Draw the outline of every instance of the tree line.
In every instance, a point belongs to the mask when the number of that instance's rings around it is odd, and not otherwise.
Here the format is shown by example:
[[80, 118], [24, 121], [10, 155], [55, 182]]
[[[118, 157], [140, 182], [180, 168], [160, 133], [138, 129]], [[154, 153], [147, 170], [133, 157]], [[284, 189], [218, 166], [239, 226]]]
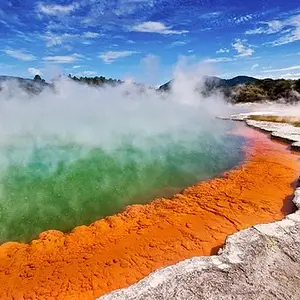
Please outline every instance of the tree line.
[[68, 77], [73, 80], [77, 82], [80, 82], [85, 83], [91, 85], [100, 85], [107, 84], [114, 85], [121, 84], [122, 82], [121, 80], [111, 79], [113, 78], [108, 78], [108, 79], [103, 76], [97, 77], [99, 76], [91, 77], [79, 77], [73, 76], [70, 74], [69, 73]]
[[271, 101], [278, 101], [282, 100], [286, 102], [291, 102], [291, 103], [300, 101], [300, 79], [296, 80], [280, 79], [265, 79], [259, 80], [259, 79], [252, 83], [247, 83], [243, 85], [239, 85], [230, 89], [224, 89], [225, 94], [231, 102], [238, 103], [246, 102]]

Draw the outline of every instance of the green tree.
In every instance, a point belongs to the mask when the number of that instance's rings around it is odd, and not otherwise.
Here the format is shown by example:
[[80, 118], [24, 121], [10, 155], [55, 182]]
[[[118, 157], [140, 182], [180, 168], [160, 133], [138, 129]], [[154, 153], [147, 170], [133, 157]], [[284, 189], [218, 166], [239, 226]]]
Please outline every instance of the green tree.
[[300, 79], [298, 79], [297, 81], [296, 79], [295, 86], [295, 90], [300, 93]]
[[34, 81], [42, 81], [42, 79], [40, 75], [38, 74], [36, 74], [34, 78]]

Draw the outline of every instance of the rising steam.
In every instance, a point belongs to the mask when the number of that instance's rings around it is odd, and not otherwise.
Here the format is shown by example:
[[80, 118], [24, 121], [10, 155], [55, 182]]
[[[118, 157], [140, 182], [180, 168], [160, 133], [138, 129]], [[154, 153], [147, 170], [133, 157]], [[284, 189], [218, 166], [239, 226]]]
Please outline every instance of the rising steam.
[[93, 87], [75, 82], [67, 78], [62, 78], [57, 81], [54, 88], [47, 88], [38, 95], [30, 95], [17, 86], [15, 82], [3, 82], [0, 97], [0, 201], [1, 211], [0, 242], [11, 239], [22, 240], [29, 240], [43, 230], [55, 228], [62, 230], [68, 230], [77, 225], [91, 222], [96, 219], [121, 210], [129, 203], [148, 201], [157, 196], [169, 196], [185, 186], [217, 174], [225, 169], [232, 167], [240, 157], [240, 141], [228, 135], [229, 125], [214, 118], [218, 115], [230, 113], [220, 93], [204, 98], [195, 90], [201, 88], [201, 75], [196, 71], [186, 73], [177, 68], [171, 92], [161, 93], [149, 88], [143, 88], [131, 83], [125, 83], [116, 87]]

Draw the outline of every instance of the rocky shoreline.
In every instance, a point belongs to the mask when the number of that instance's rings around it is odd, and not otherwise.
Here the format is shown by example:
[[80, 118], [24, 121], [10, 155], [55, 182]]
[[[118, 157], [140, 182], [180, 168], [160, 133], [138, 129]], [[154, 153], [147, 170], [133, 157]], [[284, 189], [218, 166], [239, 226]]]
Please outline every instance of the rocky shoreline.
[[[134, 300], [157, 299], [208, 299], [248, 299], [296, 299], [300, 299], [300, 255], [299, 251], [300, 247], [300, 188], [296, 188], [293, 201], [297, 208], [296, 212], [287, 216], [281, 221], [260, 225], [256, 225], [228, 236], [224, 248], [219, 250], [218, 255], [207, 257], [195, 257], [171, 266], [159, 269], [141, 281], [127, 288], [113, 292], [102, 297], [98, 300], [119, 300], [130, 299]], [[300, 129], [288, 124], [277, 123], [248, 120], [246, 116], [231, 116], [231, 120], [245, 121], [247, 125], [271, 133], [271, 137], [280, 139], [290, 143], [293, 149], [300, 150]]]
[[[246, 113], [242, 114], [233, 115], [229, 117], [221, 117], [221, 119], [228, 120], [245, 122], [248, 126], [270, 133], [271, 138], [280, 140], [290, 144], [292, 150], [300, 151], [300, 127], [296, 127], [290, 124], [284, 123], [273, 122], [263, 121], [259, 121], [248, 119], [249, 115], [258, 114], [260, 113]], [[267, 113], [267, 115], [271, 115], [271, 113]]]

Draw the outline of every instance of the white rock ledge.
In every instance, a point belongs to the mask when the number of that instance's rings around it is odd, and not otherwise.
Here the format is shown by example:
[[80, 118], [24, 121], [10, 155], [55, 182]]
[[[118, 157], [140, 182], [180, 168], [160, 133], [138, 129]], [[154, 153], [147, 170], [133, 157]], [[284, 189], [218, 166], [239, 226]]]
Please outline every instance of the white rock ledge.
[[[181, 300], [187, 299], [192, 300], [196, 299], [213, 300], [223, 299], [230, 300], [269, 300], [273, 299], [300, 300], [300, 187], [295, 192], [293, 201], [298, 210], [281, 221], [268, 224], [257, 225], [229, 236], [225, 241], [225, 245], [216, 256], [196, 257], [184, 261], [174, 265], [157, 270], [144, 279], [131, 286], [100, 297], [99, 300]], [[296, 134], [289, 125], [267, 122], [259, 122], [247, 120], [248, 125], [273, 133], [280, 132], [280, 137], [283, 131], [287, 134]], [[286, 139], [295, 142], [294, 137]], [[297, 143], [300, 148], [300, 137]]]
[[269, 122], [261, 121], [249, 120], [245, 119], [246, 124], [251, 127], [265, 131], [271, 133], [271, 138], [278, 139], [286, 142], [291, 144], [291, 149], [296, 150], [300, 151], [300, 127], [296, 127], [290, 124], [283, 123]]

